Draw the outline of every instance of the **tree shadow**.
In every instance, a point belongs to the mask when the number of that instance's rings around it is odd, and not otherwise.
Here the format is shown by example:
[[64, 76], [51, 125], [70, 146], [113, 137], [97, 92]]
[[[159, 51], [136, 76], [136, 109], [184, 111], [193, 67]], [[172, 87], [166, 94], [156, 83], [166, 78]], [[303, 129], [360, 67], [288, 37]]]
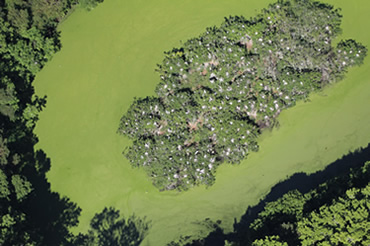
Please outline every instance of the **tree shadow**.
[[139, 246], [143, 240], [146, 235], [149, 228], [149, 222], [147, 222], [143, 219], [139, 218], [134, 215], [131, 216], [126, 219], [120, 217], [120, 211], [110, 207], [108, 208], [104, 208], [102, 212], [95, 214], [90, 223], [90, 229], [87, 234], [80, 234], [74, 239], [73, 245], [84, 246], [94, 245], [131, 246]]
[[40, 242], [43, 245], [68, 245], [70, 240], [73, 236], [69, 230], [70, 228], [78, 225], [78, 219], [82, 210], [67, 197], [62, 197], [56, 192], [51, 192], [50, 185], [45, 175], [50, 168], [50, 160], [42, 150], [38, 150], [35, 154], [34, 159], [35, 165], [28, 165], [23, 169], [23, 173], [32, 184], [33, 191], [32, 191], [27, 199], [21, 205], [21, 209], [27, 216], [26, 230], [31, 232], [31, 236], [36, 242]]
[[[251, 224], [257, 217], [260, 212], [264, 209], [266, 203], [274, 201], [280, 198], [289, 191], [297, 190], [303, 194], [308, 192], [313, 189], [317, 188], [321, 184], [326, 182], [339, 176], [344, 176], [349, 173], [351, 169], [357, 169], [362, 167], [365, 162], [370, 160], [370, 143], [368, 146], [343, 156], [343, 157], [330, 164], [323, 170], [308, 175], [305, 173], [296, 173], [288, 178], [289, 179], [280, 182], [271, 188], [270, 192], [255, 206], [249, 206], [244, 214], [238, 223], [236, 217], [234, 220], [234, 231], [226, 235], [219, 225], [215, 224], [215, 229], [205, 238], [199, 240], [195, 240], [184, 245], [203, 246], [223, 246], [225, 241], [225, 240], [232, 241], [240, 241], [240, 239], [248, 237], [248, 231]], [[324, 199], [328, 200], [328, 196]]]
[[279, 199], [286, 193], [293, 190], [297, 190], [303, 194], [317, 187], [321, 184], [338, 176], [344, 175], [350, 172], [350, 170], [361, 167], [365, 162], [370, 160], [370, 143], [368, 146], [362, 149], [358, 149], [346, 155], [330, 164], [323, 170], [308, 175], [302, 172], [296, 173], [288, 178], [288, 179], [277, 184], [273, 187], [266, 197], [253, 207], [248, 207], [245, 213], [241, 218], [239, 223], [234, 222], [234, 231], [240, 231], [244, 227], [248, 227], [257, 217], [258, 213], [262, 211], [266, 203]]
[[[29, 241], [37, 243], [37, 245], [62, 245], [66, 246], [85, 245], [128, 245], [132, 246], [140, 244], [144, 238], [149, 228], [149, 223], [133, 215], [125, 219], [120, 219], [119, 211], [112, 208], [106, 209], [103, 212], [96, 214], [91, 223], [91, 229], [87, 235], [82, 234], [75, 236], [70, 232], [70, 228], [78, 225], [81, 210], [76, 203], [72, 202], [68, 197], [63, 197], [56, 192], [52, 191], [46, 175], [51, 166], [51, 161], [43, 150], [34, 151], [34, 147], [37, 142], [37, 137], [33, 134], [32, 129], [28, 129], [23, 123], [7, 121], [0, 122], [1, 127], [7, 124], [5, 137], [12, 140], [8, 145], [12, 153], [16, 153], [20, 160], [19, 162], [13, 162], [8, 164], [6, 173], [10, 176], [14, 174], [19, 174], [25, 177], [31, 186], [32, 191], [26, 195], [24, 199], [17, 199], [15, 193], [10, 195], [13, 197], [9, 199], [4, 204], [0, 204], [0, 210], [4, 210], [1, 215], [6, 214], [6, 209], [9, 208], [24, 216], [17, 225], [17, 232], [25, 232], [29, 238]], [[25, 237], [13, 237], [6, 240], [2, 245], [25, 245]]]
[[[39, 243], [37, 245], [68, 245], [68, 241], [73, 235], [69, 232], [70, 227], [76, 226], [81, 210], [76, 204], [72, 202], [66, 197], [62, 197], [57, 193], [51, 191], [49, 182], [46, 177], [46, 173], [50, 168], [50, 160], [45, 153], [41, 150], [35, 152], [34, 147], [38, 140], [32, 128], [27, 127], [22, 119], [17, 118], [14, 122], [0, 113], [0, 130], [1, 134], [7, 141], [7, 147], [11, 153], [7, 157], [7, 164], [1, 167], [8, 177], [9, 181], [17, 175], [23, 176], [30, 184], [31, 193], [27, 193], [20, 199], [14, 184], [8, 184], [12, 192], [8, 198], [1, 201], [0, 208], [1, 212], [0, 217], [10, 213], [20, 215], [19, 219], [16, 219], [17, 230], [26, 233], [29, 237], [30, 241]], [[15, 237], [8, 240], [4, 238], [4, 245], [23, 245], [26, 239], [22, 237]], [[36, 98], [38, 106], [46, 103], [45, 98]], [[5, 225], [6, 228], [11, 228], [11, 225]], [[22, 183], [18, 185], [22, 188]]]

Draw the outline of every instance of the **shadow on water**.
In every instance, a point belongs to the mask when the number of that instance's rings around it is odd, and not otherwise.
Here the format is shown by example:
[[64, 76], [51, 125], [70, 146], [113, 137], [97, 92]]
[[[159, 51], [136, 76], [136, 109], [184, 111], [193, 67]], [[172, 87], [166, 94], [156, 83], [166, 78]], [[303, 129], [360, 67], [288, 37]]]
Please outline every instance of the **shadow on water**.
[[87, 234], [80, 234], [74, 239], [73, 245], [80, 246], [101, 245], [124, 246], [139, 246], [145, 237], [150, 226], [149, 222], [147, 222], [145, 218], [142, 219], [133, 215], [127, 218], [121, 218], [119, 210], [117, 210], [112, 207], [106, 208], [101, 212], [96, 214], [93, 218], [90, 223], [90, 229]]
[[225, 240], [234, 241], [237, 236], [247, 233], [250, 224], [256, 219], [258, 214], [262, 211], [266, 203], [274, 201], [280, 198], [289, 191], [296, 190], [302, 193], [306, 193], [323, 183], [338, 176], [345, 175], [349, 173], [351, 169], [361, 168], [365, 162], [370, 160], [370, 143], [368, 146], [362, 149], [355, 150], [355, 151], [346, 155], [330, 164], [323, 170], [308, 175], [305, 173], [297, 173], [285, 180], [275, 185], [266, 196], [263, 200], [260, 201], [257, 205], [248, 207], [246, 211], [239, 222], [235, 219], [234, 226], [234, 232], [226, 235], [218, 225], [220, 223], [215, 223], [216, 229], [211, 232], [206, 238], [194, 241], [191, 243], [185, 245], [192, 245], [196, 246], [200, 245], [205, 246], [223, 246]]
[[35, 154], [35, 165], [26, 167], [24, 172], [29, 180], [32, 184], [33, 190], [28, 198], [23, 205], [23, 210], [28, 217], [27, 222], [28, 231], [34, 232], [31, 235], [36, 242], [41, 242], [45, 245], [67, 245], [69, 240], [72, 236], [69, 229], [77, 225], [81, 209], [67, 197], [61, 197], [57, 192], [52, 192], [45, 174], [50, 168], [50, 160], [42, 150], [38, 150]]
[[[0, 137], [8, 140], [2, 143], [9, 152], [5, 155], [5, 164], [1, 166], [1, 172], [6, 174], [6, 190], [12, 191], [5, 197], [0, 197], [0, 228], [2, 232], [0, 236], [0, 244], [5, 246], [10, 245], [30, 245], [36, 243], [39, 245], [67, 245], [68, 240], [72, 235], [69, 229], [78, 224], [78, 220], [81, 210], [77, 205], [65, 197], [61, 197], [58, 193], [51, 191], [49, 182], [46, 177], [46, 173], [50, 168], [50, 160], [45, 153], [41, 150], [35, 152], [35, 145], [38, 141], [37, 137], [33, 132], [33, 128], [25, 124], [26, 120], [17, 118], [12, 120], [0, 113]], [[47, 102], [45, 98], [43, 98], [41, 104], [35, 103], [36, 107]], [[13, 182], [13, 177], [21, 176], [20, 180]]]
[[[58, 193], [51, 190], [50, 184], [46, 177], [46, 173], [50, 170], [51, 161], [43, 150], [35, 150], [35, 145], [38, 140], [36, 135], [25, 124], [17, 124], [5, 118], [0, 124], [0, 138], [10, 139], [9, 144], [5, 141], [1, 141], [0, 152], [3, 148], [11, 151], [5, 155], [7, 165], [0, 170], [6, 178], [4, 173], [12, 177], [19, 174], [23, 176], [29, 185], [31, 190], [26, 191], [26, 183], [16, 184], [12, 194], [5, 198], [1, 196], [4, 181], [0, 179], [0, 228], [4, 233], [0, 233], [0, 244], [4, 246], [23, 245], [53, 245], [73, 246], [96, 245], [123, 245], [138, 246], [146, 235], [150, 223], [133, 215], [127, 218], [120, 218], [119, 210], [112, 208], [107, 208], [102, 212], [96, 214], [91, 222], [91, 230], [86, 234], [73, 235], [70, 229], [78, 225], [81, 208], [67, 197], [62, 196]], [[17, 163], [13, 156], [12, 165], [8, 162], [9, 153], [14, 153], [18, 156]], [[2, 223], [3, 218], [14, 217], [14, 223]], [[46, 98], [37, 98], [42, 104]], [[23, 198], [18, 198], [18, 194], [25, 194]], [[1, 130], [6, 128], [5, 135]], [[0, 120], [4, 119], [0, 112]]]
[[35, 165], [26, 168], [25, 173], [32, 184], [33, 190], [23, 206], [22, 211], [28, 216], [26, 228], [31, 234], [32, 239], [42, 245], [88, 246], [89, 245], [122, 245], [139, 246], [149, 230], [150, 224], [145, 218], [140, 218], [133, 215], [127, 218], [120, 217], [120, 211], [113, 208], [105, 208], [101, 213], [96, 213], [90, 223], [90, 229], [87, 234], [71, 235], [70, 228], [78, 225], [78, 219], [82, 210], [67, 197], [62, 197], [56, 192], [50, 191], [50, 186], [44, 174], [50, 169], [50, 160], [42, 150], [38, 150], [35, 154]]

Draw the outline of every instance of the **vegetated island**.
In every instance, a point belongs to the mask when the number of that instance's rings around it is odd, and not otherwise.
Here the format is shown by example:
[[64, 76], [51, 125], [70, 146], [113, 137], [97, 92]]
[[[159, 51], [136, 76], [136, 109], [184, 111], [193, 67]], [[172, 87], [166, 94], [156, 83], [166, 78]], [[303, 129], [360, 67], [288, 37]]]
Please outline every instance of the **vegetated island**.
[[238, 163], [252, 151], [258, 151], [257, 137], [263, 128], [270, 128], [277, 124], [276, 118], [283, 109], [293, 106], [299, 100], [306, 99], [310, 92], [319, 90], [326, 85], [341, 79], [349, 67], [362, 64], [368, 50], [363, 45], [353, 40], [340, 41], [334, 48], [331, 41], [340, 34], [341, 15], [339, 10], [330, 5], [308, 0], [280, 0], [270, 5], [254, 18], [248, 19], [239, 16], [226, 18], [220, 27], [209, 27], [201, 36], [189, 40], [180, 48], [167, 52], [162, 64], [158, 65], [161, 81], [156, 88], [156, 96], [135, 100], [121, 120], [118, 132], [133, 140], [133, 145], [124, 152], [134, 167], [144, 168], [156, 187], [162, 190], [185, 190], [193, 186], [201, 184], [211, 185], [215, 180], [215, 173], [218, 166], [224, 162]]

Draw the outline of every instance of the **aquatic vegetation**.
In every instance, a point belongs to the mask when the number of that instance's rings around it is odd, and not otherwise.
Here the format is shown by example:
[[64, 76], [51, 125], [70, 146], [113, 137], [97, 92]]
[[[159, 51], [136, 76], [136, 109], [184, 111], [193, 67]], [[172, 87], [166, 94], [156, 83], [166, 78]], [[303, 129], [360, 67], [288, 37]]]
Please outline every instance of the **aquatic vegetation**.
[[329, 5], [312, 1], [292, 0], [273, 3], [260, 14], [249, 20], [243, 17], [229, 17], [218, 27], [210, 27], [201, 36], [189, 40], [181, 47], [166, 53], [165, 60], [157, 67], [161, 80], [156, 89], [157, 96], [140, 99], [136, 99], [122, 119], [118, 131], [133, 140], [133, 145], [124, 152], [134, 167], [143, 167], [159, 189], [186, 189], [192, 186], [202, 184], [210, 185], [214, 182], [216, 167], [225, 162], [238, 163], [252, 151], [258, 151], [257, 137], [263, 128], [272, 127], [277, 123], [276, 118], [284, 109], [295, 105], [296, 101], [306, 99], [310, 93], [342, 78], [348, 67], [361, 64], [368, 51], [365, 47], [353, 40], [342, 41], [334, 48], [330, 42], [340, 33], [341, 14], [338, 10]]

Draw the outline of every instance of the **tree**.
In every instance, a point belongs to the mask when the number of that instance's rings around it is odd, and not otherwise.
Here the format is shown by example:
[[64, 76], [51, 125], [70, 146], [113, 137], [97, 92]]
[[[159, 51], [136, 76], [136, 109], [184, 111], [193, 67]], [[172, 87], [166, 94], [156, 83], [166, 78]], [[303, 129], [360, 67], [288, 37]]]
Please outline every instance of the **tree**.
[[168, 245], [212, 245], [215, 233], [219, 241], [227, 245], [238, 246], [250, 245], [254, 246], [263, 245], [292, 245], [296, 246], [327, 245], [341, 245], [368, 246], [370, 242], [370, 217], [369, 213], [370, 209], [370, 160], [363, 165], [355, 167], [348, 172], [343, 173], [328, 180], [303, 195], [296, 190], [288, 192], [278, 199], [265, 204], [261, 203], [255, 207], [247, 210], [246, 215], [254, 217], [253, 210], [263, 205], [263, 209], [251, 223], [241, 220], [240, 224], [234, 226], [234, 232], [225, 235], [214, 230], [206, 237], [198, 236], [181, 236], [180, 240], [172, 242]]
[[69, 230], [72, 226], [77, 226], [80, 208], [68, 199], [50, 190], [50, 185], [45, 176], [50, 167], [50, 162], [44, 153], [40, 150], [35, 153], [34, 147], [38, 140], [33, 131], [39, 113], [45, 104], [46, 98], [35, 96], [32, 84], [35, 75], [54, 54], [60, 49], [59, 32], [55, 30], [57, 24], [70, 8], [73, 0], [28, 1], [24, 0], [7, 0], [0, 3], [0, 124], [0, 245], [27, 245], [31, 246], [52, 245], [67, 245], [72, 235]]
[[18, 108], [18, 100], [15, 95], [14, 86], [10, 85], [12, 84], [7, 84], [5, 89], [0, 88], [0, 113], [6, 116], [11, 120], [15, 120], [15, 114]]
[[128, 219], [120, 218], [120, 214], [119, 211], [111, 207], [110, 208], [106, 208], [101, 212], [96, 214], [93, 218], [90, 223], [90, 229], [87, 234], [82, 234], [78, 235], [74, 242], [75, 245], [88, 246], [98, 245], [113, 246], [136, 246], [140, 245], [146, 234], [149, 227], [147, 223], [143, 220], [134, 216], [129, 217]]
[[271, 236], [269, 237], [265, 237], [265, 239], [261, 239], [255, 240], [252, 244], [252, 246], [287, 246], [289, 245], [285, 242], [282, 242], [280, 241], [278, 236]]
[[7, 140], [2, 138], [1, 131], [0, 134], [0, 165], [4, 165], [7, 164], [8, 160], [8, 157], [10, 152], [7, 146]]
[[98, 4], [103, 2], [105, 0], [81, 0], [79, 1], [82, 7], [89, 11], [93, 10]]
[[302, 246], [316, 245], [320, 246], [329, 245], [362, 245], [366, 246], [370, 244], [370, 182], [369, 185], [362, 189], [358, 189], [354, 188], [346, 191], [346, 197], [341, 197], [331, 205], [322, 206], [318, 212], [314, 211], [306, 218], [298, 222], [298, 229], [299, 237], [302, 241]]
[[184, 43], [181, 47], [165, 53], [165, 57], [157, 70], [160, 74], [161, 81], [156, 88], [156, 96], [143, 99], [136, 99], [127, 112], [121, 119], [118, 132], [132, 139], [134, 144], [124, 152], [134, 167], [144, 168], [156, 187], [161, 190], [179, 189], [184, 190], [200, 184], [213, 185], [217, 167], [225, 162], [236, 164], [248, 156], [251, 151], [258, 151], [257, 136], [265, 129], [275, 125], [276, 119], [282, 110], [294, 106], [298, 100], [306, 99], [311, 92], [322, 88], [325, 84], [339, 80], [349, 67], [362, 64], [367, 51], [366, 47], [353, 40], [344, 40], [334, 47], [331, 42], [340, 32], [341, 15], [333, 6], [312, 1], [290, 1], [284, 0], [270, 5], [254, 18], [249, 20], [242, 17], [229, 17], [218, 27], [207, 28], [205, 33]]
[[279, 235], [281, 239], [285, 241], [290, 242], [290, 244], [297, 244], [296, 228], [296, 224], [303, 216], [303, 212], [306, 201], [306, 197], [299, 192], [299, 191], [295, 190], [286, 194], [281, 198], [276, 201], [270, 202], [265, 205], [264, 209], [253, 222], [250, 226], [251, 233], [252, 233], [254, 238], [263, 238], [264, 236], [268, 236]]
[[26, 2], [25, 2], [21, 0], [15, 0], [11, 1], [6, 1], [8, 14], [7, 12], [7, 19], [11, 25], [15, 27], [19, 32], [23, 32], [27, 30], [29, 27], [29, 14], [27, 9]]
[[32, 190], [32, 186], [30, 182], [23, 176], [16, 174], [17, 175], [13, 175], [11, 179], [11, 182], [15, 190], [15, 193], [17, 200], [22, 201]]

